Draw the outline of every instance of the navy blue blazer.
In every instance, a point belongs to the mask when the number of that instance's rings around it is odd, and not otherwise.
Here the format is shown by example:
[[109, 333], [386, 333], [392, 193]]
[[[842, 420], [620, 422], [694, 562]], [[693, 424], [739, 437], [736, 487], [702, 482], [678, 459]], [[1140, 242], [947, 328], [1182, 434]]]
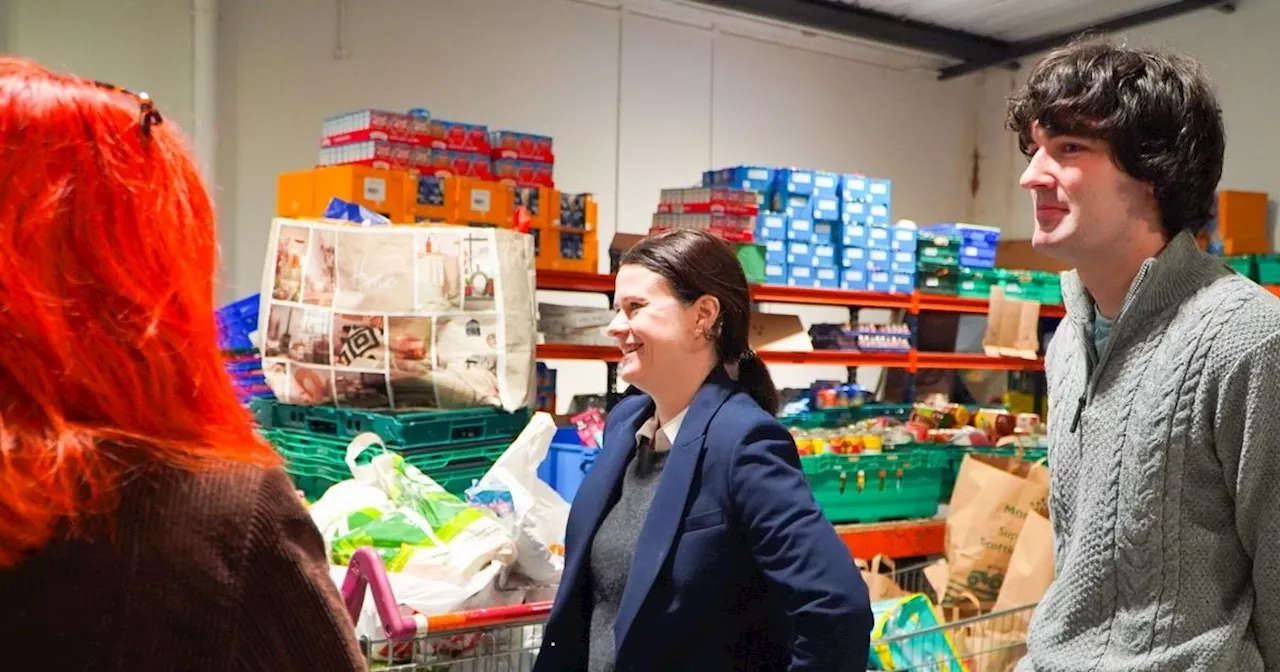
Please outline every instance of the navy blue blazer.
[[[640, 536], [614, 629], [617, 672], [723, 672], [731, 670], [781, 672], [864, 672], [867, 662], [872, 619], [867, 589], [850, 553], [819, 508], [801, 470], [797, 450], [790, 433], [717, 367], [695, 396], [680, 427]], [[635, 449], [635, 432], [655, 411], [647, 394], [622, 399], [608, 417], [602, 452], [575, 496], [566, 531], [566, 564], [534, 672], [575, 672], [586, 668], [592, 599], [588, 567], [593, 536], [616, 499], [624, 471]]]

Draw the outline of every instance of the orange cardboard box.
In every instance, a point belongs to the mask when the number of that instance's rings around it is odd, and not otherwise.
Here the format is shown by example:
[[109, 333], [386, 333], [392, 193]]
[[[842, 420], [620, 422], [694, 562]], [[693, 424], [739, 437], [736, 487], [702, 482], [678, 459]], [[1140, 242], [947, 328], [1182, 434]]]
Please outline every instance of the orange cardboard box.
[[507, 228], [512, 227], [513, 206], [513, 191], [508, 187], [499, 183], [463, 177], [448, 178], [456, 185], [457, 195], [457, 224], [483, 224]]
[[277, 215], [282, 217], [303, 218], [316, 218], [322, 216], [330, 200], [336, 198], [355, 203], [386, 216], [394, 223], [411, 223], [413, 219], [407, 208], [410, 177], [407, 172], [372, 168], [358, 165], [340, 165], [282, 174], [277, 177]]

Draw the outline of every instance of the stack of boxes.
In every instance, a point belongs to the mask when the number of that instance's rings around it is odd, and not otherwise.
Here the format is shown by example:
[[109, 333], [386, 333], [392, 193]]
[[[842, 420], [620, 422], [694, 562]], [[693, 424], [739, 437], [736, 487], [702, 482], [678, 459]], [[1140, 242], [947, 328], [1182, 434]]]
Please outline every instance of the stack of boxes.
[[999, 228], [963, 223], [951, 223], [927, 226], [920, 229], [918, 256], [918, 283], [923, 291], [939, 294], [986, 297], [995, 275], [993, 271], [1000, 234]]
[[756, 215], [754, 241], [765, 249], [764, 282], [803, 287], [908, 293], [914, 289], [915, 229], [891, 226], [891, 185], [889, 181], [813, 170], [751, 166], [738, 166], [705, 172], [703, 186], [722, 186], [756, 192], [762, 210]]
[[562, 194], [555, 190], [553, 141], [549, 137], [513, 131], [491, 131], [484, 125], [432, 119], [426, 110], [418, 109], [403, 113], [366, 109], [332, 117], [324, 121], [318, 168], [279, 175], [277, 214], [284, 217], [321, 218], [333, 197], [363, 206], [388, 218], [393, 224], [433, 223], [528, 228], [535, 237], [538, 268], [596, 272], [598, 247], [595, 235], [597, 213], [591, 194]]
[[731, 244], [750, 283], [763, 283], [765, 264], [763, 249], [753, 244], [755, 220], [760, 209], [758, 192], [727, 186], [704, 186], [700, 187], [663, 189], [660, 193], [659, 204], [651, 222], [650, 233], [674, 229], [688, 229], [705, 231]]
[[1050, 304], [1062, 303], [1060, 283], [1057, 274], [1040, 272], [996, 268], [996, 261], [1000, 232], [999, 228], [972, 224], [955, 223], [928, 226], [921, 229], [919, 255], [919, 285], [923, 291], [969, 298], [987, 299], [993, 286], [1002, 288], [1006, 297]]

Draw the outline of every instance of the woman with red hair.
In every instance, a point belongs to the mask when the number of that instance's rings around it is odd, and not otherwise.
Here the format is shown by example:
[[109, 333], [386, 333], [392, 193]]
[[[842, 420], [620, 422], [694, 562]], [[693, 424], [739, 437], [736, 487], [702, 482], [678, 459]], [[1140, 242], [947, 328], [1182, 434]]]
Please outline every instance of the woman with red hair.
[[180, 131], [165, 123], [148, 97], [94, 82], [56, 74], [27, 61], [0, 57], [0, 300], [0, 606], [7, 614], [0, 635], [4, 669], [147, 670], [363, 670], [353, 628], [329, 573], [323, 543], [272, 449], [257, 438], [232, 389], [217, 348], [213, 301], [217, 246], [212, 204]]

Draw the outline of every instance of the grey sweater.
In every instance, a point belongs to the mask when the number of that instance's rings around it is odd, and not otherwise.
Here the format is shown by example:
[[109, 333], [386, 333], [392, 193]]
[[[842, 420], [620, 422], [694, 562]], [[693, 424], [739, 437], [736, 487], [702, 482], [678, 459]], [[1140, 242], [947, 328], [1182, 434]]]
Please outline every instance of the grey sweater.
[[1258, 286], [1224, 268], [1219, 260], [1199, 252], [1189, 234], [1182, 234], [1140, 270], [1102, 352], [1095, 355], [1091, 343], [1092, 302], [1075, 273], [1063, 274], [1063, 289], [1068, 315], [1050, 344], [1047, 361], [1050, 408], [1051, 517], [1055, 536], [1056, 580], [1037, 609], [1020, 671], [1229, 671], [1280, 670], [1280, 302]]

